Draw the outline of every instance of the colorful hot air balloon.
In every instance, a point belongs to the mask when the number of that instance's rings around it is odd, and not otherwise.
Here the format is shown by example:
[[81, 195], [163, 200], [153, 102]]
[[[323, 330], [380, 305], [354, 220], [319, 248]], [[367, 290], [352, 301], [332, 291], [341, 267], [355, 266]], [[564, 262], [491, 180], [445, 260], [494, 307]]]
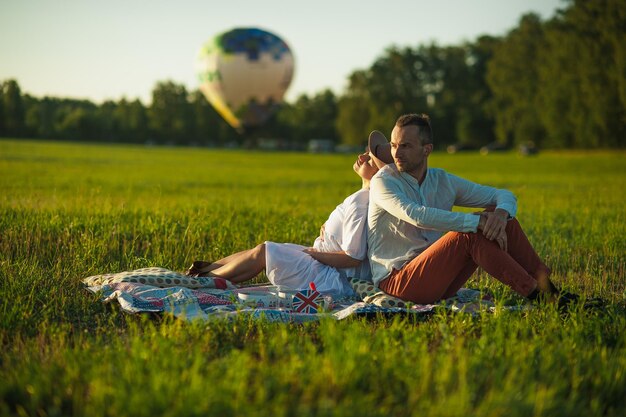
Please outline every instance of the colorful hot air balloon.
[[277, 36], [267, 31], [256, 28], [236, 28], [216, 36], [202, 46], [197, 56], [196, 70], [200, 83], [200, 89], [208, 100], [226, 121], [240, 132], [247, 128], [263, 124], [278, 107], [293, 77], [294, 65], [294, 58], [287, 44]]

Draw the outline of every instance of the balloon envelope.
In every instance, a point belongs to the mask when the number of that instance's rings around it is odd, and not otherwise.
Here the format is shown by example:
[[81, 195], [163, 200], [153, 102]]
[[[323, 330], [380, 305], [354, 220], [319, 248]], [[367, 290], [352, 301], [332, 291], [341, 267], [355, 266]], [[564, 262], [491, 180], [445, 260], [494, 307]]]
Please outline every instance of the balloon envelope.
[[237, 130], [263, 124], [281, 103], [284, 95], [292, 80], [294, 68], [294, 58], [287, 44], [277, 36], [267, 31], [256, 28], [236, 28], [216, 36], [203, 45], [197, 54], [196, 65], [196, 72], [200, 82], [200, 89], [208, 100], [226, 121]]

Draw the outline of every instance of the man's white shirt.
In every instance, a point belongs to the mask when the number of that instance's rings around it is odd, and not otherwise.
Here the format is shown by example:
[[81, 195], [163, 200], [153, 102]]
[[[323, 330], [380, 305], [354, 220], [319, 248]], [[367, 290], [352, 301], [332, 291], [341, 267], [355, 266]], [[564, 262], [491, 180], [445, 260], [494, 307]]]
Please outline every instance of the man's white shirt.
[[476, 232], [479, 221], [479, 215], [451, 211], [454, 206], [483, 208], [492, 205], [507, 211], [512, 218], [516, 215], [517, 207], [516, 198], [510, 191], [477, 184], [448, 173], [444, 169], [429, 168], [421, 186], [417, 179], [406, 173], [398, 171], [394, 164], [389, 164], [381, 169], [370, 181], [370, 202], [368, 212], [368, 257], [370, 261], [373, 282], [377, 284], [389, 275], [392, 269], [401, 269], [404, 264], [418, 255], [442, 236], [446, 231]]

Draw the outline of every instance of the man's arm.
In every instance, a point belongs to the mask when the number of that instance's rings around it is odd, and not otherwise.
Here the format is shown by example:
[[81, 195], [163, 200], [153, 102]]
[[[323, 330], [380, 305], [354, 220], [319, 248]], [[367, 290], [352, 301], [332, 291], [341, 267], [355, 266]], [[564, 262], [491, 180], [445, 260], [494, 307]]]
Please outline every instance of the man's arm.
[[360, 265], [362, 261], [357, 259], [353, 258], [342, 251], [336, 252], [324, 252], [318, 251], [313, 248], [307, 248], [302, 251], [308, 254], [312, 257], [319, 262], [332, 267], [339, 268], [351, 268], [356, 267]]
[[374, 177], [371, 182], [370, 187], [370, 194], [372, 201], [390, 214], [419, 228], [447, 231], [470, 232], [476, 232], [479, 221], [479, 216], [467, 213], [453, 212], [425, 206], [409, 197], [403, 189], [393, 182], [380, 177]]
[[499, 209], [506, 211], [509, 217], [515, 217], [517, 210], [517, 200], [514, 194], [507, 190], [478, 184], [451, 174], [446, 174], [449, 180], [456, 193], [454, 204], [463, 207], [476, 207], [485, 208], [489, 206], [496, 206], [496, 211]]
[[481, 218], [478, 228], [488, 240], [496, 240], [502, 249], [506, 250], [507, 245], [505, 229], [508, 219], [515, 216], [517, 209], [517, 201], [515, 195], [507, 190], [478, 184], [456, 176], [448, 173], [448, 178], [456, 191], [455, 205], [467, 207], [479, 207], [496, 206], [495, 210], [481, 213]]

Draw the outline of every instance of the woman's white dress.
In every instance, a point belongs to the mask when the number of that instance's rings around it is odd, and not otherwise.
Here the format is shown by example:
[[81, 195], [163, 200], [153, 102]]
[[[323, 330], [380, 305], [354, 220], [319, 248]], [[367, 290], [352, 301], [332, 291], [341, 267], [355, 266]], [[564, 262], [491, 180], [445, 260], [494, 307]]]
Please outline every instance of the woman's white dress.
[[265, 242], [266, 246], [266, 273], [270, 282], [275, 285], [296, 289], [307, 289], [312, 281], [320, 292], [337, 297], [350, 296], [354, 293], [346, 278], [356, 277], [363, 279], [371, 279], [370, 274], [369, 262], [366, 258], [367, 252], [367, 216], [369, 197], [369, 190], [362, 189], [347, 197], [332, 213], [324, 225], [324, 234], [316, 239], [312, 247], [317, 250], [327, 252], [343, 251], [350, 256], [356, 259], [363, 260], [359, 267], [339, 269], [320, 263], [302, 251], [305, 246], [288, 243]]

